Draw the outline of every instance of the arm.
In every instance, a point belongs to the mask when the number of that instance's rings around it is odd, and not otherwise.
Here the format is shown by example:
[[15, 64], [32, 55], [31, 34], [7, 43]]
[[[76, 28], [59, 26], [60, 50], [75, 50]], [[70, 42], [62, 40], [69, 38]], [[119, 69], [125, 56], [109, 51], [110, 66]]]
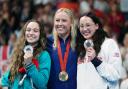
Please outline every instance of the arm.
[[34, 64], [33, 64], [30, 66], [26, 68], [27, 72], [27, 75], [32, 79], [33, 83], [38, 89], [42, 89], [47, 86], [47, 83], [49, 78], [50, 72], [51, 60], [49, 55], [48, 52], [45, 51], [41, 53], [38, 60], [39, 62], [39, 68], [38, 70]]
[[8, 77], [9, 75], [9, 71], [6, 71], [8, 72], [4, 72], [6, 73], [1, 77], [0, 82], [1, 80], [0, 85], [0, 86], [5, 87], [9, 87], [9, 81]]
[[106, 46], [104, 50], [103, 48], [104, 52], [105, 58], [107, 58], [107, 61], [106, 59], [102, 59], [106, 61], [102, 61], [102, 62], [97, 68], [98, 73], [99, 71], [100, 76], [101, 76], [111, 82], [115, 82], [119, 80], [121, 76], [121, 72], [122, 64], [120, 52], [118, 47], [115, 41], [114, 40], [110, 40], [104, 44], [108, 44], [103, 46]]

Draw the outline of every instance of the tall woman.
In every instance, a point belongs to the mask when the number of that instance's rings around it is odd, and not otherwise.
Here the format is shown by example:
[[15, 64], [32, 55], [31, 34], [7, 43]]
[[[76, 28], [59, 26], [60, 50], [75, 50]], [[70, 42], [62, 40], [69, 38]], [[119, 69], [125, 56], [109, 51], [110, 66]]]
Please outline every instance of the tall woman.
[[74, 16], [71, 10], [65, 8], [61, 8], [57, 10], [54, 17], [54, 21], [53, 36], [49, 37], [48, 40], [48, 48], [47, 48], [50, 53], [51, 59], [52, 60], [50, 77], [48, 85], [48, 89], [76, 89], [76, 84], [77, 62], [77, 56], [75, 48], [76, 30], [75, 25]]

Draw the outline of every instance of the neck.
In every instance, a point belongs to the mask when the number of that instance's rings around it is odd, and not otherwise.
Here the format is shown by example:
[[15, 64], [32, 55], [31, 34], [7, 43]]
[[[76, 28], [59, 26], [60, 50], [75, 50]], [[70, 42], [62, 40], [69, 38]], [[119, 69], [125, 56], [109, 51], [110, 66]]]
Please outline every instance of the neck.
[[30, 44], [33, 48], [37, 46], [39, 44], [37, 43], [30, 43]]
[[60, 35], [58, 36], [64, 40], [65, 43], [65, 41], [69, 35], [70, 34], [65, 34], [67, 35]]
[[128, 48], [128, 45], [126, 45], [125, 48]]

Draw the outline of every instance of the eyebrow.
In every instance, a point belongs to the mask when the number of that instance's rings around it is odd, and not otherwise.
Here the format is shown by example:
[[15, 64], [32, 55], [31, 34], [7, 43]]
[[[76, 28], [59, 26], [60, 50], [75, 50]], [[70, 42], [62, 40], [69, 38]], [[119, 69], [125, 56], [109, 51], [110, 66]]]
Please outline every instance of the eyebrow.
[[[39, 28], [32, 28], [33, 29], [41, 29]], [[26, 30], [27, 28], [32, 29], [30, 28], [32, 27], [27, 27]]]

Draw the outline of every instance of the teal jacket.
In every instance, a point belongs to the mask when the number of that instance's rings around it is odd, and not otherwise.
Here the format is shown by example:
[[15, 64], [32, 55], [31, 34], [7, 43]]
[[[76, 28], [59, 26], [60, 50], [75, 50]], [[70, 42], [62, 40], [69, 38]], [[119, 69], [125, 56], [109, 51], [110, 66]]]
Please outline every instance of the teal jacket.
[[38, 70], [34, 64], [33, 64], [29, 67], [26, 69], [27, 73], [26, 72], [27, 76], [24, 80], [22, 85], [19, 85], [19, 81], [23, 78], [24, 74], [19, 73], [15, 78], [13, 83], [10, 83], [9, 79], [8, 78], [10, 72], [9, 71], [4, 74], [1, 79], [1, 86], [4, 87], [9, 87], [9, 89], [47, 89], [47, 84], [49, 77], [50, 73], [51, 61], [50, 57], [47, 51], [42, 51], [44, 52], [41, 52], [37, 59], [39, 64]]

